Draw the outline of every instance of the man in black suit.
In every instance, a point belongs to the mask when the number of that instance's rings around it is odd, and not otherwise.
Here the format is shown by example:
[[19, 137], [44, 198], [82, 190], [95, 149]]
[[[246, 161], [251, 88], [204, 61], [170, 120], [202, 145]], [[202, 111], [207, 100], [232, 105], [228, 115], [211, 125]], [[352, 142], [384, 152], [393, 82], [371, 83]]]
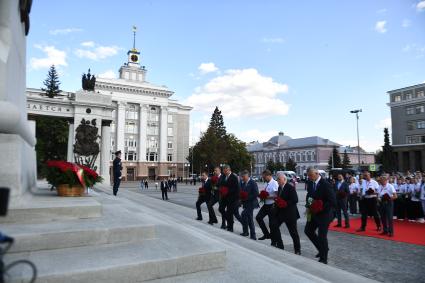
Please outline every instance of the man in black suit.
[[205, 202], [207, 205], [209, 201], [211, 196], [211, 182], [208, 176], [208, 172], [204, 171], [201, 175], [201, 188], [205, 191], [199, 193], [198, 199], [196, 203], [197, 215], [196, 221], [197, 220], [202, 221], [201, 204]]
[[[241, 216], [243, 231], [242, 236], [250, 236], [251, 239], [256, 240], [255, 226], [254, 222], [253, 213], [254, 209], [258, 207], [258, 197], [259, 193], [258, 186], [256, 182], [250, 178], [248, 170], [241, 171], [241, 192], [246, 192], [248, 198], [244, 199], [241, 199], [243, 210]], [[250, 233], [248, 233], [248, 228], [249, 226]]]
[[164, 200], [168, 200], [168, 181], [165, 179], [164, 178], [161, 182], [160, 188], [161, 188], [162, 195], [162, 199]]
[[298, 200], [298, 196], [296, 190], [292, 185], [287, 182], [287, 179], [284, 173], [277, 173], [278, 191], [278, 197], [284, 200], [284, 207], [280, 208], [278, 205], [279, 201], [275, 201], [275, 203], [271, 213], [272, 217], [270, 221], [271, 236], [272, 242], [277, 248], [284, 249], [283, 242], [281, 236], [280, 227], [283, 222], [285, 222], [291, 237], [293, 241], [294, 249], [295, 254], [301, 255], [300, 238], [297, 229], [297, 221], [300, 217], [300, 215], [297, 206]]
[[[328, 253], [328, 243], [327, 236], [329, 225], [334, 217], [334, 211], [336, 204], [335, 192], [330, 184], [320, 176], [317, 169], [310, 168], [308, 171], [308, 177], [311, 181], [307, 189], [306, 203], [310, 203], [310, 199], [314, 201], [321, 200], [323, 204], [322, 210], [311, 214], [311, 219], [307, 219], [307, 221], [304, 232], [314, 245], [319, 252], [315, 257], [319, 257], [319, 261], [327, 265]], [[319, 233], [315, 233], [317, 229]]]
[[222, 202], [225, 209], [224, 212], [225, 218], [227, 222], [227, 230], [233, 233], [233, 227], [234, 221], [233, 217], [237, 212], [239, 205], [240, 184], [237, 175], [231, 172], [231, 169], [229, 165], [223, 165], [223, 179], [221, 185], [223, 187], [228, 187], [228, 194], [222, 197], [221, 203]]
[[[208, 209], [209, 213], [209, 219], [208, 224], [212, 225], [219, 222], [218, 221], [216, 215], [215, 216], [214, 206], [218, 201], [219, 203], [219, 190], [218, 192], [221, 176], [222, 176], [221, 172], [221, 168], [217, 166], [217, 167], [214, 168], [214, 173], [212, 177], [210, 178], [211, 186], [211, 196], [209, 201], [207, 204]], [[225, 222], [224, 218], [223, 221]]]
[[119, 188], [122, 176], [122, 174], [121, 172], [123, 168], [122, 169], [121, 156], [121, 152], [120, 150], [115, 152], [115, 158], [113, 161], [113, 192], [114, 196], [116, 196]]
[[345, 181], [343, 176], [342, 174], [338, 174], [336, 183], [335, 184], [334, 189], [336, 193], [336, 214], [338, 222], [335, 226], [336, 227], [342, 227], [342, 217], [341, 212], [342, 210], [345, 220], [345, 228], [349, 228], [350, 227], [349, 222], [348, 210], [347, 209], [348, 197], [350, 194], [349, 186], [347, 182]]

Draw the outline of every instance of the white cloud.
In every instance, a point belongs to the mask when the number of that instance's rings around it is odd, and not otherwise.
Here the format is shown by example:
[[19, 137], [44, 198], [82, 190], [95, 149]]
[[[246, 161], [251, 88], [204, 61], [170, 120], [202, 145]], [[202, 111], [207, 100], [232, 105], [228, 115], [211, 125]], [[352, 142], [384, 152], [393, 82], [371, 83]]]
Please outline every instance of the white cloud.
[[378, 21], [377, 23], [376, 21], [375, 27], [375, 31], [379, 32], [380, 33], [386, 33], [387, 31], [386, 27], [385, 27], [387, 22], [385, 21]]
[[93, 42], [83, 42], [87, 48], [88, 49], [76, 49], [75, 52], [76, 56], [80, 58], [85, 58], [93, 60], [98, 60], [102, 59], [116, 55], [121, 48], [116, 46], [103, 46], [97, 45]]
[[238, 137], [242, 140], [248, 143], [253, 141], [264, 142], [268, 141], [268, 140], [274, 136], [278, 135], [278, 132], [275, 130], [268, 131], [264, 131], [256, 129], [252, 129], [247, 131], [246, 131], [239, 134]]
[[196, 111], [204, 111], [210, 114], [217, 105], [225, 117], [233, 118], [244, 117], [264, 117], [278, 115], [287, 115], [290, 106], [278, 98], [278, 94], [288, 92], [288, 86], [274, 81], [273, 78], [264, 76], [258, 73], [256, 69], [251, 68], [249, 69], [238, 69], [228, 70], [223, 74], [212, 79], [201, 87], [196, 88], [194, 93], [187, 99], [186, 103], [193, 106]]
[[115, 71], [111, 70], [108, 70], [100, 74], [98, 74], [98, 77], [103, 78], [108, 78], [110, 79], [117, 78], [117, 75]]
[[376, 125], [375, 123], [375, 128], [378, 129], [391, 128], [391, 118], [386, 118], [382, 120], [380, 120]]
[[86, 47], [94, 47], [95, 43], [92, 41], [84, 41], [86, 42], [83, 42], [79, 45]]
[[32, 69], [48, 68], [52, 65], [55, 65], [56, 67], [61, 66], [67, 66], [66, 58], [67, 56], [66, 52], [55, 48], [55, 46], [51, 46], [35, 45], [35, 48], [42, 50], [45, 54], [47, 56], [42, 58], [38, 58], [32, 57], [30, 60], [30, 65]]
[[84, 30], [80, 28], [65, 28], [63, 29], [59, 29], [51, 30], [48, 32], [52, 35], [64, 35], [75, 32], [80, 32]]
[[416, 6], [416, 10], [420, 12], [425, 11], [425, 1], [420, 1]]
[[411, 26], [411, 21], [408, 19], [404, 19], [402, 22], [402, 26], [403, 28], [407, 28]]
[[219, 70], [212, 61], [208, 63], [201, 63], [198, 68], [198, 70], [202, 73], [200, 74], [205, 74], [213, 72], [217, 72]]
[[262, 37], [262, 42], [267, 43], [283, 43], [286, 41], [283, 38], [279, 37], [264, 37], [263, 39]]

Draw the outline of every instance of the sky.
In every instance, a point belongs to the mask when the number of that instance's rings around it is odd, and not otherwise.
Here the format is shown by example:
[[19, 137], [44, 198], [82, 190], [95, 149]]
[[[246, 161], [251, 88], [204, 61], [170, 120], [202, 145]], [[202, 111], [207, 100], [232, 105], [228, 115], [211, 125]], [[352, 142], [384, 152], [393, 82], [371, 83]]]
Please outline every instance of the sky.
[[359, 124], [360, 146], [371, 152], [379, 149], [383, 143], [383, 128], [391, 125], [387, 91], [425, 82], [425, 0], [291, 1], [215, 0], [89, 1], [68, 1], [36, 0], [33, 4], [30, 16], [31, 26], [27, 42], [27, 87], [41, 88], [50, 65], [55, 64], [59, 72], [62, 91], [75, 91], [81, 88], [81, 76], [89, 67], [95, 75], [106, 77], [117, 77], [119, 67], [128, 60], [126, 53], [133, 45], [132, 26], [137, 26], [136, 46], [141, 53], [141, 64], [147, 67], [147, 80], [152, 83], [166, 86], [176, 93], [171, 97], [195, 108], [191, 112], [191, 143], [195, 142], [207, 127], [213, 110], [217, 105], [222, 112], [227, 130], [243, 141], [266, 141], [280, 131], [293, 138], [319, 136], [346, 145], [357, 146], [355, 117], [349, 110], [361, 109]]

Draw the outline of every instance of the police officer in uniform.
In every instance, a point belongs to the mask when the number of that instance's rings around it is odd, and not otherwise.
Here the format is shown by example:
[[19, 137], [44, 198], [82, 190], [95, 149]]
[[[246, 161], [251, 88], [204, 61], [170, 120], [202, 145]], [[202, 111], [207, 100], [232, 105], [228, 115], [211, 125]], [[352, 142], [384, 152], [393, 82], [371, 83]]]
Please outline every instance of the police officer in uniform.
[[116, 197], [119, 188], [122, 176], [120, 175], [122, 175], [121, 170], [122, 172], [121, 154], [121, 152], [120, 150], [115, 152], [115, 158], [113, 161], [113, 193]]

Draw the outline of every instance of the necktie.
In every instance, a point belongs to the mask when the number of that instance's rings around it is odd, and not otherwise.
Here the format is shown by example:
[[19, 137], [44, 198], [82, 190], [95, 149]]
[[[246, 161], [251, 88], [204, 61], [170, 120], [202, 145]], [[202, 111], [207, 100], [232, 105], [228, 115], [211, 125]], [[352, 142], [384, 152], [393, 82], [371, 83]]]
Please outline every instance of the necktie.
[[316, 182], [313, 182], [313, 190], [315, 193], [316, 189]]

